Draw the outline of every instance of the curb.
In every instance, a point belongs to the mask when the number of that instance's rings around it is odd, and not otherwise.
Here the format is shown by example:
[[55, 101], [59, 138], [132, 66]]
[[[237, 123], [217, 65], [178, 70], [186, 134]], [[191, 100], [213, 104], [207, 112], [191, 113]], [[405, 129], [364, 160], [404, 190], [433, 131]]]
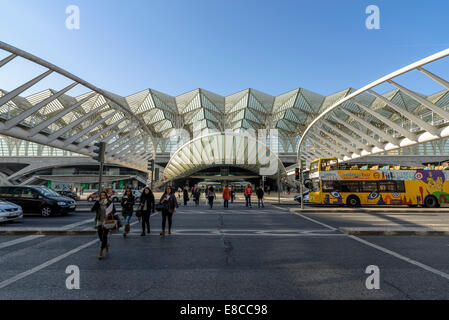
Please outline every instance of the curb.
[[449, 230], [438, 230], [426, 228], [381, 228], [383, 229], [373, 227], [355, 228], [342, 227], [337, 229], [345, 234], [352, 235], [357, 235], [362, 236], [366, 235], [373, 236], [385, 235], [392, 236], [449, 236]]
[[441, 210], [429, 209], [425, 210], [421, 209], [391, 208], [358, 208], [354, 209], [346, 208], [306, 208], [302, 210], [297, 208], [291, 208], [289, 211], [299, 213], [358, 213], [438, 213], [449, 214], [449, 210]]
[[38, 230], [26, 229], [24, 230], [0, 230], [0, 236], [23, 235], [51, 235], [60, 236], [87, 235], [96, 235], [98, 231], [94, 230], [44, 230], [46, 229]]

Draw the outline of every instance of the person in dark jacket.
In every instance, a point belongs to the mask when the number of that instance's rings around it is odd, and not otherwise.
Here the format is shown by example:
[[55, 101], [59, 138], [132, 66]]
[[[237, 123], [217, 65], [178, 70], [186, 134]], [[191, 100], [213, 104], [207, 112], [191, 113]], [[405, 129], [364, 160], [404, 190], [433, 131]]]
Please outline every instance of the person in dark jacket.
[[200, 190], [196, 184], [192, 189], [192, 198], [193, 198], [196, 205], [198, 206], [199, 204], [200, 194]]
[[260, 187], [256, 190], [256, 194], [258, 199], [258, 206], [260, 209], [260, 206], [264, 207], [263, 199], [264, 195], [264, 191], [263, 191], [262, 187]]
[[154, 213], [155, 209], [155, 200], [154, 195], [152, 191], [149, 187], [145, 187], [141, 195], [140, 200], [140, 209], [142, 214], [141, 217], [142, 227], [142, 231], [141, 236], [145, 236], [145, 227], [147, 227], [147, 232], [150, 233], [150, 217], [151, 213]]
[[187, 186], [185, 186], [183, 190], [183, 194], [184, 206], [186, 206], [188, 201], [189, 201], [189, 196]]
[[214, 192], [214, 187], [212, 186], [210, 186], [207, 193], [207, 197], [210, 208], [211, 210], [213, 207], [213, 202], [216, 197], [215, 190]]
[[235, 190], [233, 186], [231, 186], [231, 203], [233, 203], [235, 199]]
[[122, 198], [121, 202], [122, 210], [122, 214], [124, 218], [125, 222], [125, 226], [123, 236], [126, 237], [130, 230], [130, 221], [132, 217], [133, 213], [133, 209], [135, 201], [135, 198], [130, 188], [127, 188]]
[[165, 234], [166, 221], [168, 218], [168, 234], [171, 234], [172, 221], [173, 213], [176, 212], [176, 208], [178, 207], [178, 203], [173, 191], [171, 187], [167, 186], [164, 193], [161, 197], [160, 199], [160, 203], [164, 204], [165, 206], [163, 210], [162, 211], [162, 230], [160, 234], [160, 235], [164, 236]]
[[113, 203], [106, 192], [102, 191], [100, 194], [100, 199], [95, 202], [90, 212], [96, 212], [95, 221], [95, 227], [97, 230], [99, 238], [101, 243], [101, 247], [99, 257], [100, 261], [104, 256], [104, 251], [106, 248], [106, 252], [109, 252], [110, 246], [108, 239], [109, 230], [103, 227], [103, 224], [107, 217], [110, 219], [111, 215], [113, 219], [120, 221], [120, 218], [116, 215], [116, 211], [115, 207]]

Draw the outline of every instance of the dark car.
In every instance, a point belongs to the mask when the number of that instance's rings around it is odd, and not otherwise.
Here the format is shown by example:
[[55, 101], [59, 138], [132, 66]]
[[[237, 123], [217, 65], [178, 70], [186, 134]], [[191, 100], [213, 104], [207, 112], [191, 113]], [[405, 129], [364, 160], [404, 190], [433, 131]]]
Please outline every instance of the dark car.
[[62, 191], [57, 191], [57, 193], [65, 197], [71, 198], [71, 199], [75, 200], [79, 200], [79, 198], [75, 192], [68, 190], [60, 190]]
[[29, 213], [39, 213], [44, 217], [56, 214], [67, 214], [76, 210], [76, 202], [69, 198], [62, 196], [54, 191], [43, 186], [0, 186], [0, 199], [14, 203], [22, 207], [24, 214]]

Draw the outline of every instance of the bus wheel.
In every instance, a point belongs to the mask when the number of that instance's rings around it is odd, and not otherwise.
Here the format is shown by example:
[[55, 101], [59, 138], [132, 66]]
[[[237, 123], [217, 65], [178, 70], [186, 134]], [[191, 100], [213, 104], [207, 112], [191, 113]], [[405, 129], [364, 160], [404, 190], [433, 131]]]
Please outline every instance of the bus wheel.
[[424, 203], [425, 207], [430, 208], [434, 208], [439, 207], [439, 204], [437, 198], [434, 196], [430, 195], [425, 198]]
[[352, 195], [348, 197], [346, 203], [349, 207], [359, 207], [360, 205], [360, 200], [357, 196], [353, 195]]

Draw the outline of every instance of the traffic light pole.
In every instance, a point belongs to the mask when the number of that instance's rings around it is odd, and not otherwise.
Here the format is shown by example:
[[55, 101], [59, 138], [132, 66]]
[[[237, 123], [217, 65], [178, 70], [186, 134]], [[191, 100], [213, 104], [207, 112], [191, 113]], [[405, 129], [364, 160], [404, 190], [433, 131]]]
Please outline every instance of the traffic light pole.
[[277, 182], [278, 188], [278, 202], [280, 205], [280, 194], [281, 190], [280, 179], [280, 169], [278, 168]]
[[305, 209], [304, 208], [304, 202], [303, 185], [303, 172], [301, 164], [300, 165], [300, 195], [301, 203], [300, 201], [301, 205], [301, 210]]
[[100, 162], [99, 167], [99, 178], [98, 195], [98, 199], [100, 199], [100, 194], [102, 190], [102, 180], [103, 176], [104, 164], [103, 162]]

